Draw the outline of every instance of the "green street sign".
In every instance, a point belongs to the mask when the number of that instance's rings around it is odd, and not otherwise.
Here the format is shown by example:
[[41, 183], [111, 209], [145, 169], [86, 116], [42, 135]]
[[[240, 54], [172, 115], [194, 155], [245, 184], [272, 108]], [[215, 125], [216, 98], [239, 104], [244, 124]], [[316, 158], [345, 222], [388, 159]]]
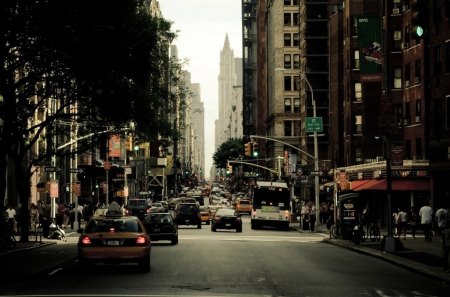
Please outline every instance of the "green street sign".
[[306, 132], [323, 132], [323, 126], [322, 117], [306, 117]]

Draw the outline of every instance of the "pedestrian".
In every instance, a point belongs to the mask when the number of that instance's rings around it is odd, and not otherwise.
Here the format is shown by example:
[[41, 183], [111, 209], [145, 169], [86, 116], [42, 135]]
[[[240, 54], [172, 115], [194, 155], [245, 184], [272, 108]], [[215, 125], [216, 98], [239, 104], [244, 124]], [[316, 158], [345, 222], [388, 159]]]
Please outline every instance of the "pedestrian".
[[51, 206], [48, 204], [47, 204], [43, 206], [42, 219], [43, 236], [44, 238], [48, 238], [50, 232], [51, 216]]
[[399, 239], [400, 237], [403, 233], [403, 240], [407, 239], [406, 238], [407, 226], [408, 220], [408, 216], [407, 212], [406, 212], [401, 209], [400, 210], [398, 214], [397, 228], [398, 228], [398, 235]]
[[37, 231], [37, 227], [39, 224], [39, 212], [36, 205], [33, 202], [30, 207], [30, 223], [31, 231], [35, 233]]
[[415, 239], [416, 232], [418, 223], [419, 221], [418, 214], [416, 209], [415, 206], [412, 206], [411, 208], [410, 219], [409, 223], [410, 222], [412, 238]]
[[393, 232], [394, 236], [397, 236], [398, 232], [398, 215], [399, 209], [395, 209], [393, 213], [392, 214], [392, 224]]
[[7, 220], [8, 228], [9, 232], [12, 233], [14, 232], [14, 230], [16, 219], [16, 210], [10, 205], [9, 205], [6, 211], [7, 216]]
[[65, 213], [65, 207], [63, 203], [61, 202], [59, 202], [57, 207], [56, 216], [56, 225], [61, 228], [63, 228], [64, 217]]
[[435, 216], [436, 224], [438, 232], [438, 233], [442, 238], [442, 231], [447, 228], [447, 220], [448, 214], [446, 209], [442, 207], [441, 207], [436, 211]]
[[428, 205], [428, 201], [427, 204], [426, 204], [420, 208], [419, 212], [420, 220], [425, 237], [425, 241], [430, 242], [432, 241], [432, 228], [433, 216], [433, 212], [432, 208]]

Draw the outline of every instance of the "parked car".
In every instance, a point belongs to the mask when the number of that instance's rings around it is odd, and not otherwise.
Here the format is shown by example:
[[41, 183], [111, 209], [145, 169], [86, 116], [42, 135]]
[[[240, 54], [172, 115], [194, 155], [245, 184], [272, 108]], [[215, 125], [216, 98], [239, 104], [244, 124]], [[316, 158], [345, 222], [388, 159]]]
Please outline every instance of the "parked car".
[[211, 216], [210, 212], [208, 208], [204, 206], [200, 206], [199, 210], [200, 210], [201, 221], [206, 223], [206, 225], [210, 225], [210, 222]]
[[175, 223], [178, 225], [196, 225], [198, 229], [201, 229], [202, 224], [201, 223], [201, 219], [200, 212], [199, 208], [196, 203], [180, 203], [176, 206], [175, 213]]
[[151, 207], [148, 203], [146, 199], [129, 199], [126, 208], [126, 214], [136, 216], [140, 219], [143, 220], [146, 214], [150, 211], [150, 207]]
[[229, 208], [219, 208], [211, 219], [211, 231], [215, 232], [219, 229], [234, 229], [238, 232], [242, 232], [242, 222], [241, 218], [239, 214], [235, 209]]
[[117, 202], [112, 202], [104, 215], [99, 215], [92, 217], [86, 225], [84, 229], [79, 231], [81, 234], [79, 238], [77, 246], [79, 264], [84, 265], [99, 263], [113, 263], [136, 262], [144, 272], [150, 271], [150, 262], [151, 240], [143, 224], [136, 216], [124, 215]]
[[171, 214], [166, 212], [160, 213], [151, 213], [145, 216], [143, 224], [152, 241], [167, 240], [171, 241], [172, 245], [178, 244], [178, 227], [175, 222]]

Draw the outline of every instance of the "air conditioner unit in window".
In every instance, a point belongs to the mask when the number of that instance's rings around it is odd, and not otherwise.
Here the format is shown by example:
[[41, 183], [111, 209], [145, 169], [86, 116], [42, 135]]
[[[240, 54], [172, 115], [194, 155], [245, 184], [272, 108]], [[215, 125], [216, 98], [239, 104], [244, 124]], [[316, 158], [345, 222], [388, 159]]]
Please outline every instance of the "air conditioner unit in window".
[[415, 82], [416, 84], [419, 83], [420, 79], [420, 77], [415, 77]]
[[401, 42], [401, 49], [408, 49], [409, 47], [409, 43], [407, 43], [403, 42], [402, 44]]
[[411, 81], [407, 80], [405, 82], [405, 87], [409, 87], [410, 86], [410, 82]]
[[406, 126], [410, 125], [409, 124], [409, 120], [408, 119], [404, 119], [403, 121], [403, 125]]
[[400, 13], [400, 9], [398, 8], [393, 8], [392, 10], [392, 14], [399, 14]]
[[421, 121], [421, 117], [420, 116], [416, 116], [415, 118], [415, 122], [418, 123], [422, 122]]

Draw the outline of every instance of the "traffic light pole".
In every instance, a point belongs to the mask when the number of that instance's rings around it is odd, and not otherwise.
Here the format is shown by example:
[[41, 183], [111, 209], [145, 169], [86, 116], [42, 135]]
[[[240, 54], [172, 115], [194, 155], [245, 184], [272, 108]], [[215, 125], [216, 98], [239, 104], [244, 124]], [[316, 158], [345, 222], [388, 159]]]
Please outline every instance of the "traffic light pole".
[[280, 169], [277, 171], [273, 170], [273, 169], [249, 162], [242, 161], [228, 160], [227, 162], [231, 164], [231, 163], [240, 164], [245, 164], [247, 165], [256, 167], [264, 169], [274, 173], [278, 174], [280, 180], [281, 176], [281, 170], [280, 166], [278, 169]]

